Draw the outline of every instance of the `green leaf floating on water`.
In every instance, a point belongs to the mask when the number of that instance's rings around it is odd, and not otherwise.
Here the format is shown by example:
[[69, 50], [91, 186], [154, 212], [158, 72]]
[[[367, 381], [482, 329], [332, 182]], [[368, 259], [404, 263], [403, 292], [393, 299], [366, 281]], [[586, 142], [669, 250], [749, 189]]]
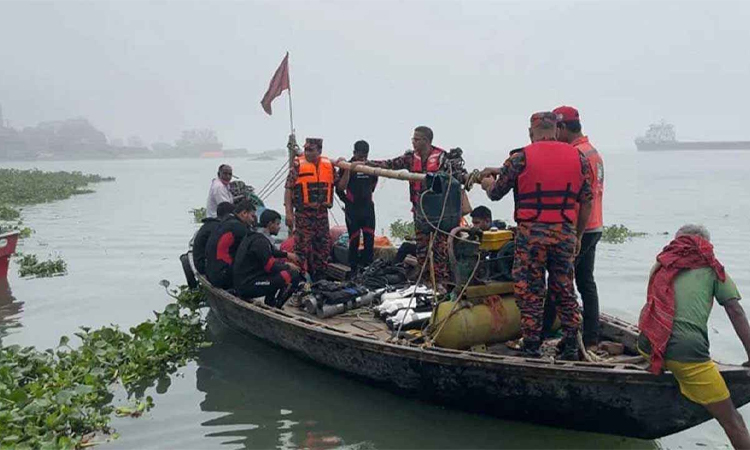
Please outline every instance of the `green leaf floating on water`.
[[[157, 391], [164, 391], [170, 383], [164, 379], [198, 354], [199, 350], [209, 344], [198, 306], [205, 303], [201, 291], [193, 291], [181, 285], [176, 291], [177, 303], [171, 303], [154, 319], [132, 327], [128, 333], [115, 326], [94, 329], [83, 327], [75, 335], [81, 341], [75, 346], [66, 335], [61, 337], [56, 350], [39, 351], [32, 347], [8, 346], [0, 349], [0, 449], [9, 448], [72, 448], [94, 445], [94, 436], [103, 434], [115, 438], [109, 423], [113, 414], [139, 417], [154, 407], [153, 399], [143, 392], [158, 383]], [[113, 396], [111, 390], [115, 383], [122, 383], [132, 401], [129, 405], [112, 406]]]
[[643, 232], [636, 232], [630, 230], [622, 224], [618, 225], [605, 226], [602, 233], [601, 241], [606, 243], [619, 244], [623, 243], [633, 238], [647, 236], [647, 233]]

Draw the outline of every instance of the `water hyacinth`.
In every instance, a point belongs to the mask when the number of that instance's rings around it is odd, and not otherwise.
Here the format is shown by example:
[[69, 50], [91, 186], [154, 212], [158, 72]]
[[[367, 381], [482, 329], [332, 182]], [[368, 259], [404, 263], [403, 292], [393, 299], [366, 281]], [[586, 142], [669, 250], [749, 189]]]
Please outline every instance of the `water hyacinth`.
[[65, 275], [67, 272], [67, 263], [60, 257], [40, 262], [35, 254], [22, 254], [18, 260], [19, 264], [19, 275], [22, 277], [27, 277], [31, 276], [40, 278], [49, 277], [60, 275]]
[[413, 239], [415, 235], [414, 221], [405, 221], [398, 219], [390, 224], [390, 234], [393, 238], [403, 240]]
[[[83, 327], [75, 334], [81, 344], [73, 348], [67, 335], [62, 337], [57, 348], [39, 351], [31, 347], [22, 348], [18, 346], [0, 347], [0, 449], [80, 448], [92, 444], [97, 437], [116, 437], [109, 425], [113, 414], [138, 417], [153, 407], [153, 399], [145, 394], [145, 390], [166, 377], [197, 356], [199, 350], [208, 345], [204, 322], [198, 310], [180, 306], [184, 304], [197, 305], [202, 294], [180, 286], [176, 291], [177, 303], [168, 304], [154, 319], [144, 322], [125, 331], [116, 326], [104, 327], [94, 330]], [[114, 407], [112, 389], [119, 382], [132, 398], [131, 404]]]
[[630, 230], [622, 224], [618, 225], [605, 226], [602, 234], [601, 241], [606, 243], [619, 244], [623, 243], [635, 237], [642, 237], [647, 235], [647, 233], [641, 232], [635, 232]]

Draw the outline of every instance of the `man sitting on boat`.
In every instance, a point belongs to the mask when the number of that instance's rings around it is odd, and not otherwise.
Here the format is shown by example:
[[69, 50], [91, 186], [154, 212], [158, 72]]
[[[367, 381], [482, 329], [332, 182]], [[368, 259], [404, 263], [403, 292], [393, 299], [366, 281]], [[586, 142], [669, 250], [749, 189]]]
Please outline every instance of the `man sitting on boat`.
[[[301, 267], [309, 273], [313, 280], [323, 278], [329, 260], [331, 248], [331, 239], [329, 233], [328, 209], [332, 207], [333, 202], [334, 186], [337, 181], [337, 175], [330, 160], [322, 155], [323, 140], [319, 138], [307, 138], [304, 147], [304, 154], [296, 158], [289, 172], [286, 182], [285, 203], [286, 223], [290, 231], [294, 232], [294, 251], [300, 258]], [[297, 145], [290, 139], [290, 146]]]
[[242, 240], [249, 233], [249, 228], [255, 221], [255, 208], [250, 200], [243, 200], [234, 208], [234, 212], [227, 217], [211, 234], [206, 245], [206, 274], [209, 281], [216, 287], [223, 289], [228, 289], [232, 287], [232, 266], [236, 252]]
[[[265, 297], [265, 305], [281, 308], [297, 287], [301, 280], [300, 269], [294, 262], [298, 262], [298, 257], [293, 253], [284, 252], [276, 249], [266, 235], [260, 232], [250, 231], [243, 239], [237, 251], [233, 267], [233, 285], [239, 296], [244, 299], [259, 297]], [[280, 229], [281, 215], [274, 210], [266, 209], [261, 215], [260, 226], [269, 231], [271, 236], [276, 235]], [[289, 263], [282, 261], [283, 258], [289, 259]]]
[[212, 182], [207, 200], [206, 211], [206, 217], [211, 218], [217, 218], [217, 208], [220, 203], [225, 202], [233, 203], [233, 195], [231, 192], [229, 185], [232, 178], [232, 167], [226, 164], [221, 164], [218, 169], [217, 176]]
[[507, 227], [506, 223], [500, 220], [493, 220], [491, 211], [487, 206], [480, 205], [472, 210], [470, 214], [472, 221], [472, 226], [482, 231], [487, 231], [494, 227], [500, 230], [504, 229]]
[[515, 192], [515, 219], [517, 223], [513, 272], [514, 290], [520, 311], [524, 353], [531, 357], [541, 356], [543, 310], [546, 292], [545, 270], [548, 274], [548, 293], [557, 306], [563, 332], [561, 360], [578, 360], [577, 334], [580, 324], [579, 309], [573, 283], [575, 258], [591, 209], [592, 194], [588, 162], [583, 154], [570, 144], [557, 142], [557, 115], [551, 112], [541, 112], [531, 115], [529, 132], [532, 143], [524, 148], [513, 151], [501, 168], [487, 168], [482, 171], [482, 186], [491, 200], [501, 200], [512, 188]]
[[[413, 150], [408, 150], [402, 155], [392, 159], [379, 161], [368, 161], [368, 165], [393, 170], [406, 170], [416, 173], [427, 173], [448, 172], [460, 182], [465, 182], [466, 176], [462, 158], [449, 158], [449, 153], [439, 147], [432, 145], [433, 137], [433, 132], [429, 127], [420, 126], [414, 129], [412, 140]], [[437, 281], [441, 284], [452, 282], [448, 253], [448, 233], [438, 232], [427, 226], [418, 215], [420, 208], [420, 197], [427, 188], [426, 183], [418, 181], [411, 181], [409, 187], [410, 197], [415, 226], [417, 258], [421, 268], [427, 259], [427, 252], [431, 234], [435, 233], [434, 241], [432, 245], [434, 269]]]
[[[714, 255], [709, 233], [702, 225], [685, 225], [678, 230], [673, 241], [668, 244], [657, 257], [649, 279], [647, 301], [641, 312], [639, 323], [641, 331], [638, 340], [639, 350], [650, 358], [650, 371], [657, 375], [665, 368], [673, 373], [684, 396], [694, 402], [702, 405], [718, 420], [735, 448], [750, 449], [750, 436], [742, 417], [735, 408], [724, 380], [715, 364], [710, 358], [707, 324], [714, 297], [725, 310], [750, 360], [750, 327], [743, 308], [739, 302], [741, 296], [734, 282]], [[749, 360], [742, 365], [750, 366]]]
[[221, 202], [217, 208], [217, 218], [207, 217], [202, 220], [202, 225], [193, 238], [193, 255], [195, 267], [198, 273], [205, 275], [206, 271], [206, 248], [208, 240], [211, 234], [228, 215], [232, 213], [234, 209], [234, 205], [229, 202]]

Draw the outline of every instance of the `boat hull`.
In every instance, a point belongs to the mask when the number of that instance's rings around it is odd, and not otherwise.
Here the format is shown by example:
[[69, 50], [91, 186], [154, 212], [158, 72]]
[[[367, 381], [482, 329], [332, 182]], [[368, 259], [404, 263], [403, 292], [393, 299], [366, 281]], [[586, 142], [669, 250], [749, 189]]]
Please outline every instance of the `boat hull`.
[[[608, 367], [600, 364], [560, 362], [445, 349], [398, 345], [377, 340], [365, 335], [353, 334], [328, 326], [324, 323], [243, 301], [222, 290], [214, 288], [200, 275], [198, 280], [206, 289], [210, 307], [217, 317], [230, 327], [287, 349], [317, 363], [398, 392], [469, 411], [489, 414], [500, 418], [583, 431], [612, 434], [645, 439], [654, 439], [692, 427], [711, 418], [705, 409], [682, 398], [671, 374], [654, 376], [644, 371], [613, 365]], [[722, 371], [737, 406], [750, 402], [750, 379], [747, 370], [734, 366], [722, 366]]]

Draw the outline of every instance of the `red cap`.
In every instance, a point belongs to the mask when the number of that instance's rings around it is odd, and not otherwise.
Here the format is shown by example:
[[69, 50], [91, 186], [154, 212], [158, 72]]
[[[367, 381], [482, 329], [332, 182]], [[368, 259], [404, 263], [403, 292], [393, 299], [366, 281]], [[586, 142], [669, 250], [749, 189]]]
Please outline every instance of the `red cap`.
[[561, 106], [553, 110], [553, 114], [554, 113], [558, 115], [558, 120], [563, 121], [571, 121], [580, 120], [580, 118], [578, 110], [570, 106]]

